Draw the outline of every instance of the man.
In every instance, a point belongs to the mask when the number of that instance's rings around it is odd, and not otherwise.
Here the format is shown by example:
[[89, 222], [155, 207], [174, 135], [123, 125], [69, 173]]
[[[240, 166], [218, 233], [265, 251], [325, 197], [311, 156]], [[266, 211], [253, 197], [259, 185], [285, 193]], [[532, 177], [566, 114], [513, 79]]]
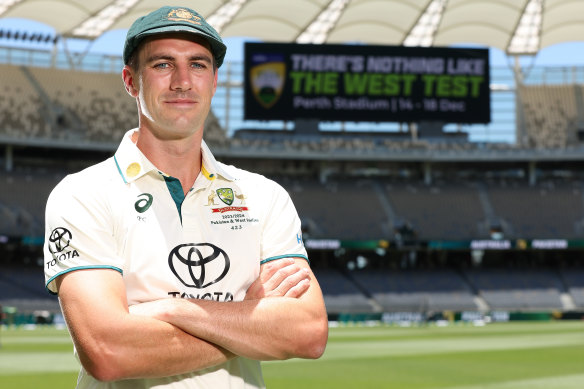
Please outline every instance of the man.
[[114, 157], [66, 178], [51, 192], [46, 211], [45, 275], [48, 291], [57, 293], [82, 367], [78, 381], [78, 388], [264, 388], [259, 361], [296, 357], [317, 359], [324, 351], [328, 333], [326, 314], [321, 291], [309, 267], [300, 232], [300, 221], [287, 193], [278, 185], [264, 177], [217, 162], [202, 139], [204, 123], [217, 85], [217, 73], [225, 54], [225, 46], [216, 31], [195, 11], [182, 7], [164, 7], [137, 20], [129, 30], [124, 49], [123, 79], [127, 92], [138, 101], [139, 127], [126, 133]]

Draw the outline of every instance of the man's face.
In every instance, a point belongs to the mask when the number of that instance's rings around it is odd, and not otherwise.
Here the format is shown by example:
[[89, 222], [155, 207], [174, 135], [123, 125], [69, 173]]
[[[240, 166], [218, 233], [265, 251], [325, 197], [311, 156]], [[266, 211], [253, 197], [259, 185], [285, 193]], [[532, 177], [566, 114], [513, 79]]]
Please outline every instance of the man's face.
[[180, 139], [202, 131], [217, 84], [217, 75], [213, 67], [213, 57], [205, 40], [190, 34], [172, 34], [145, 40], [138, 50], [138, 69], [128, 71], [132, 76], [133, 94], [138, 100], [141, 127], [146, 127], [159, 139]]

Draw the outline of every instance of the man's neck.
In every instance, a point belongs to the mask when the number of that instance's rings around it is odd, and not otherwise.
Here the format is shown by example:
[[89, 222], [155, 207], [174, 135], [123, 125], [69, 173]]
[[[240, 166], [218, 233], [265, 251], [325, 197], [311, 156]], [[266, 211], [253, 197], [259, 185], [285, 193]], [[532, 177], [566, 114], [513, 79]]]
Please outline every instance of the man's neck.
[[[144, 155], [162, 172], [180, 180], [185, 195], [192, 187], [201, 170], [202, 159], [201, 148], [202, 136], [193, 136], [189, 138], [174, 140], [162, 140], [157, 138], [148, 130], [141, 129], [134, 134], [133, 140]], [[197, 133], [202, 135], [202, 131]]]

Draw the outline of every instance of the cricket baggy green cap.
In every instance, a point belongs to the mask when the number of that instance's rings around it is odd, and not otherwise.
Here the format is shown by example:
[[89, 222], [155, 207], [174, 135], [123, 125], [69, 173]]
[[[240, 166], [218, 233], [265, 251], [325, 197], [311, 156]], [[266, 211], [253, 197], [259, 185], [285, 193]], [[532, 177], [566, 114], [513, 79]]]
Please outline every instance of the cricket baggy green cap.
[[196, 34], [206, 39], [210, 45], [217, 67], [220, 67], [223, 62], [226, 51], [226, 47], [216, 30], [210, 25], [205, 20], [200, 14], [195, 11], [185, 7], [178, 7], [166, 6], [159, 9], [137, 19], [132, 25], [128, 31], [124, 47], [123, 56], [124, 63], [127, 64], [132, 54], [144, 38], [157, 34], [177, 32], [183, 32]]

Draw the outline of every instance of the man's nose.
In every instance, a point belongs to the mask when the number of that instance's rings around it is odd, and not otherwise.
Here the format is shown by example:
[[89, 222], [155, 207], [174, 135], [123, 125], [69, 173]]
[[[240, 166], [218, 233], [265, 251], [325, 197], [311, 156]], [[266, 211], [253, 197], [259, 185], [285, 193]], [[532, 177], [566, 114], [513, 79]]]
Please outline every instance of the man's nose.
[[181, 90], [183, 91], [191, 89], [191, 80], [188, 67], [186, 66], [177, 66], [174, 70], [171, 82], [171, 89], [176, 90]]

